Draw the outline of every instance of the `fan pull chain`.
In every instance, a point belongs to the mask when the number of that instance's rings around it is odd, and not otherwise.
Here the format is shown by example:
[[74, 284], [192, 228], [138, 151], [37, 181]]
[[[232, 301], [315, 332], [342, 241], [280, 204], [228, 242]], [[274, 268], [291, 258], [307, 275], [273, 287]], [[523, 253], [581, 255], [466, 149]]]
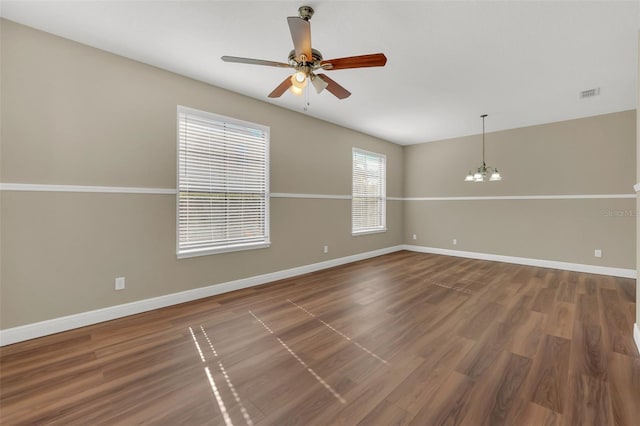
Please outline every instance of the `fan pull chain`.
[[[309, 86], [311, 85], [307, 84], [304, 89], [305, 98], [305, 102], [304, 111], [307, 112], [310, 105], [309, 92], [310, 91]], [[309, 80], [311, 79], [307, 77]]]

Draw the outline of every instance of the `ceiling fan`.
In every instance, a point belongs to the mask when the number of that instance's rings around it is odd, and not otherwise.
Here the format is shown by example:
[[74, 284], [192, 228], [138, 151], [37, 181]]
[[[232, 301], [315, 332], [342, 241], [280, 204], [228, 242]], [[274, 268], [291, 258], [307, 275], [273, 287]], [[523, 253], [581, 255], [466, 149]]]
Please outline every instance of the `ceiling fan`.
[[352, 94], [326, 75], [317, 71], [327, 71], [354, 68], [385, 66], [387, 59], [383, 53], [347, 57], [328, 60], [324, 60], [321, 53], [317, 50], [311, 48], [311, 41], [310, 20], [314, 13], [313, 7], [303, 5], [299, 10], [299, 17], [288, 17], [287, 19], [294, 47], [288, 58], [288, 63], [229, 56], [222, 56], [222, 61], [296, 69], [295, 73], [287, 78], [267, 96], [271, 98], [280, 97], [288, 88], [293, 94], [300, 95], [309, 80], [319, 94], [325, 89], [341, 100], [348, 97]]

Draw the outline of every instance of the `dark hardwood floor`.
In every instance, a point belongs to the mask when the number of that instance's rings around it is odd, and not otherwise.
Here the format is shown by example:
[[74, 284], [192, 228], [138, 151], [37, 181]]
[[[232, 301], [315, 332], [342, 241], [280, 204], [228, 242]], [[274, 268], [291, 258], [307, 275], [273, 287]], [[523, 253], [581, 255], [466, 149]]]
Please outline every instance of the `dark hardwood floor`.
[[312, 425], [570, 425], [638, 425], [640, 421], [640, 359], [632, 338], [635, 308], [635, 280], [427, 254], [401, 252], [256, 287], [0, 348], [0, 424], [17, 424]]

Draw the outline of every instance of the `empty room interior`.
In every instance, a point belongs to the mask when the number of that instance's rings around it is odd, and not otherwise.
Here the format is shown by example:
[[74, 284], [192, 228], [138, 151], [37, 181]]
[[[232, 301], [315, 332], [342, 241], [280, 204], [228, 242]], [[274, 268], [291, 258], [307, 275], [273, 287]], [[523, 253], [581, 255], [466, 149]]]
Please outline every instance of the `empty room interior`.
[[638, 130], [640, 2], [400, 1], [1, 1], [0, 14], [0, 424], [309, 425], [637, 425], [640, 420], [640, 289], [637, 285], [640, 142]]

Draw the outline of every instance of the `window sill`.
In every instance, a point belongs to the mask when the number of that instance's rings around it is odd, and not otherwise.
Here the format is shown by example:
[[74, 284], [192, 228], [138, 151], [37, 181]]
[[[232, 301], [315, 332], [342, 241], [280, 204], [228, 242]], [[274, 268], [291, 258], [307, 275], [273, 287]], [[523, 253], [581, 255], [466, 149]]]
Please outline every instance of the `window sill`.
[[177, 258], [179, 259], [203, 256], [226, 253], [249, 250], [266, 248], [270, 247], [270, 241], [266, 241], [268, 242], [263, 242], [221, 247], [216, 248], [196, 249], [186, 251], [177, 253]]
[[352, 230], [352, 236], [368, 235], [369, 234], [383, 233], [387, 231], [387, 229], [386, 227], [382, 229], [377, 229], [360, 231], [354, 232]]

